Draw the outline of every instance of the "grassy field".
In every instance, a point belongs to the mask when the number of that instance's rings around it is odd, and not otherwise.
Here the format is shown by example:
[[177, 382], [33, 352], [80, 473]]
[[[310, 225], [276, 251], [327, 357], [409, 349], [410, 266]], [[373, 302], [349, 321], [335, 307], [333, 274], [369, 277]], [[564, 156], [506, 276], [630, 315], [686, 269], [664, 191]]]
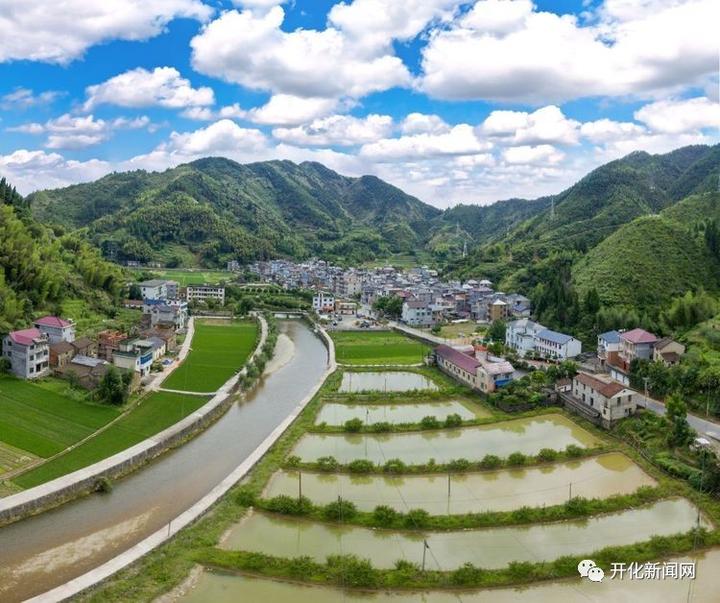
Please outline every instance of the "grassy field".
[[429, 350], [428, 346], [392, 331], [334, 331], [330, 333], [336, 345], [336, 357], [338, 362], [342, 364], [358, 365], [413, 364], [420, 363]]
[[51, 480], [101, 460], [125, 449], [167, 428], [196, 410], [208, 401], [208, 397], [176, 394], [167, 392], [155, 392], [142, 401], [138, 406], [104, 431], [66, 454], [60, 456], [12, 480], [14, 484], [24, 488], [29, 488]]
[[236, 372], [241, 368], [255, 346], [257, 335], [257, 324], [253, 321], [228, 321], [224, 324], [212, 324], [196, 321], [194, 336], [189, 356], [168, 378], [163, 384], [164, 388], [197, 392], [212, 392], [216, 390]]
[[466, 337], [476, 337], [485, 333], [486, 327], [479, 325], [471, 321], [470, 322], [446, 324], [441, 327], [440, 337], [452, 339]]
[[119, 415], [117, 408], [92, 404], [61, 394], [61, 387], [54, 384], [52, 380], [40, 385], [10, 377], [1, 377], [0, 382], [0, 439], [3, 443], [28, 452], [40, 457], [48, 457], [58, 453], [78, 441], [86, 437]]
[[[0, 442], [0, 479], [2, 479], [3, 474], [23, 467], [27, 465], [38, 458], [38, 457], [27, 452]], [[2, 495], [0, 489], [0, 496]]]
[[236, 275], [231, 272], [221, 270], [199, 269], [142, 269], [132, 271], [136, 276], [142, 273], [151, 272], [155, 278], [158, 278], [177, 281], [182, 286], [186, 286], [192, 284], [219, 284], [220, 282], [232, 280]]

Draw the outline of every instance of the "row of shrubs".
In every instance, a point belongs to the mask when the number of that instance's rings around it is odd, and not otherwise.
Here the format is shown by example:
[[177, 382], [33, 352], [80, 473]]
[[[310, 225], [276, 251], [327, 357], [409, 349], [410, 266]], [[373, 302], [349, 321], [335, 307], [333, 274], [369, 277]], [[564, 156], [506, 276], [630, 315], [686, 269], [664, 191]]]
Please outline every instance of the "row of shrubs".
[[[463, 425], [463, 419], [458, 413], [451, 413], [443, 421], [434, 416], [424, 416], [419, 423], [410, 423], [394, 424], [387, 422], [378, 422], [367, 425], [359, 418], [354, 418], [347, 421], [342, 425], [342, 430], [347, 433], [371, 432], [374, 433], [384, 433], [396, 431], [405, 431], [409, 429], [422, 430], [431, 430], [443, 428], [448, 428], [459, 427]], [[319, 431], [327, 430], [327, 425], [323, 423], [315, 427]]]
[[240, 384], [243, 390], [247, 390], [252, 387], [262, 374], [268, 362], [273, 356], [278, 334], [277, 322], [272, 314], [268, 313], [264, 315], [268, 326], [268, 330], [265, 343], [253, 359], [246, 364], [246, 372], [240, 379]]
[[572, 444], [563, 450], [544, 448], [535, 455], [527, 455], [517, 451], [504, 458], [490, 454], [486, 455], [479, 461], [471, 461], [464, 458], [454, 459], [446, 463], [437, 463], [431, 458], [428, 463], [410, 465], [397, 458], [390, 459], [380, 465], [366, 459], [358, 459], [343, 465], [333, 456], [322, 456], [314, 462], [304, 462], [297, 456], [291, 456], [286, 459], [284, 466], [288, 469], [300, 469], [323, 472], [345, 472], [359, 474], [401, 474], [463, 472], [482, 470], [491, 470], [500, 468], [529, 466], [558, 461], [577, 459], [597, 454], [608, 449], [606, 447], [584, 448]]
[[563, 504], [549, 506], [533, 507], [524, 506], [511, 511], [487, 511], [450, 515], [432, 515], [420, 507], [401, 512], [387, 505], [378, 505], [371, 511], [360, 511], [352, 501], [340, 498], [326, 505], [317, 505], [304, 496], [279, 495], [269, 499], [256, 498], [249, 489], [242, 489], [238, 495], [238, 502], [245, 506], [254, 506], [269, 512], [293, 516], [302, 516], [318, 521], [338, 522], [372, 528], [415, 530], [456, 530], [497, 526], [505, 526], [576, 519], [606, 513], [613, 513], [648, 504], [675, 494], [672, 488], [641, 486], [633, 494], [617, 495], [606, 498], [571, 497]]
[[598, 566], [608, 568], [619, 559], [628, 564], [634, 562], [639, 564], [717, 544], [720, 540], [716, 532], [711, 533], [701, 528], [671, 536], [656, 536], [644, 542], [623, 546], [609, 547], [580, 555], [567, 555], [554, 560], [534, 563], [513, 561], [501, 569], [484, 569], [468, 563], [452, 571], [423, 570], [419, 565], [403, 560], [397, 561], [392, 569], [375, 569], [370, 561], [354, 555], [330, 555], [323, 564], [308, 556], [286, 558], [245, 551], [232, 551], [215, 548], [204, 549], [198, 556], [198, 561], [210, 567], [259, 574], [271, 577], [287, 577], [294, 580], [353, 588], [426, 589], [481, 588], [533, 583], [543, 580], [577, 577], [577, 566], [582, 559], [592, 558]]

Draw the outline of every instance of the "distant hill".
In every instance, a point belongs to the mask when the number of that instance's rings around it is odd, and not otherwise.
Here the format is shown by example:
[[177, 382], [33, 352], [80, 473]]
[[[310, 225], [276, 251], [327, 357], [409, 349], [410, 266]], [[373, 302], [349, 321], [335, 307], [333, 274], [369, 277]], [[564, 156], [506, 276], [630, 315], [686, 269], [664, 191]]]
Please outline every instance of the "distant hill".
[[102, 259], [98, 251], [75, 235], [58, 235], [30, 217], [25, 200], [3, 179], [0, 183], [0, 334], [15, 328], [28, 326], [32, 318], [43, 312], [64, 314], [70, 302], [77, 313], [69, 316], [78, 320], [89, 314], [113, 315], [124, 284], [121, 269]]
[[581, 295], [592, 287], [596, 288], [603, 303], [610, 305], [621, 305], [647, 309], [668, 303], [671, 298], [682, 295], [687, 291], [702, 288], [716, 292], [720, 286], [720, 257], [716, 256], [708, 246], [705, 236], [705, 225], [709, 219], [720, 220], [720, 193], [707, 193], [689, 197], [655, 216], [643, 216], [621, 227], [582, 257], [573, 268], [573, 279]]
[[411, 253], [424, 245], [432, 219], [441, 214], [439, 210], [372, 176], [353, 178], [342, 176], [318, 163], [306, 162], [299, 165], [289, 161], [271, 161], [242, 165], [224, 158], [206, 158], [159, 173], [140, 171], [109, 175], [95, 182], [35, 193], [29, 199], [34, 215], [43, 222], [85, 229], [88, 237], [113, 259], [155, 260], [178, 265], [219, 265], [230, 259], [250, 260], [278, 256], [304, 257], [310, 254], [359, 262], [396, 253]]

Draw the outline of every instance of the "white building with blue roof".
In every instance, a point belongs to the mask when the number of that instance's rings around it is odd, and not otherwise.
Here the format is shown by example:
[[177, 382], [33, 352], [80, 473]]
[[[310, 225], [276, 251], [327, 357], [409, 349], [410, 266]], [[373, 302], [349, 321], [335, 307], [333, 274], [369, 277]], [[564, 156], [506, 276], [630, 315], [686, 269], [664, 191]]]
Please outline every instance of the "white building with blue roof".
[[573, 358], [577, 356], [581, 353], [581, 342], [572, 336], [548, 329], [544, 329], [538, 333], [535, 339], [535, 351], [543, 357], [559, 360], [564, 360]]

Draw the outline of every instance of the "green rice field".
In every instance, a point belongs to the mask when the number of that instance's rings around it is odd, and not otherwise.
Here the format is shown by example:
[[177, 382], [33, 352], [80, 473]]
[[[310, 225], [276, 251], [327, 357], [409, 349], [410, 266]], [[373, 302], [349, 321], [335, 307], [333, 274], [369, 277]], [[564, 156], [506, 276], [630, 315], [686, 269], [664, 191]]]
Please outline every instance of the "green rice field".
[[[209, 284], [214, 285], [232, 280], [235, 276], [234, 273], [222, 270], [184, 269], [154, 269], [150, 270], [155, 278], [177, 281], [182, 286], [201, 284]], [[149, 272], [144, 269], [142, 271], [134, 270], [133, 272], [138, 275], [142, 272]]]
[[60, 452], [69, 446], [86, 437], [113, 419], [117, 417], [120, 411], [113, 407], [87, 403], [63, 395], [49, 386], [36, 384], [11, 377], [0, 377], [0, 442], [43, 458], [49, 457]]
[[196, 321], [195, 330], [190, 353], [183, 363], [162, 383], [164, 388], [184, 391], [201, 392], [214, 392], [241, 368], [255, 347], [258, 334], [256, 322], [252, 321], [226, 321], [213, 323]]
[[155, 392], [143, 400], [138, 406], [105, 430], [76, 448], [12, 480], [17, 485], [23, 488], [29, 488], [51, 480], [94, 463], [132, 446], [172, 425], [204, 405], [210, 398], [203, 396], [178, 394], [167, 392]]
[[429, 350], [428, 346], [393, 331], [334, 331], [330, 333], [336, 347], [336, 358], [338, 363], [352, 365], [408, 365], [421, 363]]

